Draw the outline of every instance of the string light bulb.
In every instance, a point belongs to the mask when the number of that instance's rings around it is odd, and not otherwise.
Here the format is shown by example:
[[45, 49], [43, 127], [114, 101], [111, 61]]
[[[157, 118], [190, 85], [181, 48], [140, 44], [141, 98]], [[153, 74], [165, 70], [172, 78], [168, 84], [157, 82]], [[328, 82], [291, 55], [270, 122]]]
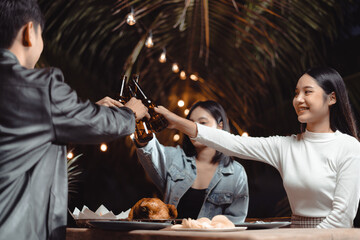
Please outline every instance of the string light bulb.
[[174, 73], [178, 73], [179, 71], [179, 67], [177, 63], [173, 63], [172, 66], [172, 70]]
[[73, 158], [74, 156], [72, 152], [69, 152], [67, 155], [67, 159], [69, 159], [69, 160]]
[[186, 79], [186, 75], [185, 71], [181, 71], [180, 74], [180, 79], [185, 80]]
[[247, 132], [243, 132], [241, 135], [241, 136], [246, 137], [250, 136], [249, 135]]
[[163, 48], [163, 52], [161, 54], [159, 58], [159, 62], [161, 63], [165, 63], [167, 59], [166, 58], [166, 50], [167, 49]]
[[185, 116], [187, 116], [188, 115], [190, 110], [189, 109], [185, 109], [184, 112]]
[[179, 100], [177, 104], [179, 107], [183, 107], [185, 104], [183, 100]]
[[136, 22], [134, 11], [133, 7], [131, 7], [131, 11], [127, 16], [127, 21], [126, 19], [127, 24], [131, 26], [135, 24]]
[[192, 79], [194, 81], [198, 81], [198, 76], [194, 75], [196, 74], [192, 74], [190, 75], [190, 79]]
[[145, 46], [148, 48], [152, 48], [154, 45], [152, 33], [152, 30], [151, 32], [150, 30], [149, 35], [145, 42]]
[[101, 143], [100, 149], [102, 152], [106, 152], [108, 148], [106, 144], [104, 142], [102, 145]]

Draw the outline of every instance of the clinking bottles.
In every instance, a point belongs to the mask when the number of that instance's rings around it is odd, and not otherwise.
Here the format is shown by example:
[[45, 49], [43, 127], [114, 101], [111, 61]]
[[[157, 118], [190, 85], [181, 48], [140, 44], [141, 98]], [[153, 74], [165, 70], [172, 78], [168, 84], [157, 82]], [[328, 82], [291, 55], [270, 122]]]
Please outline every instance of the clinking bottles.
[[156, 106], [145, 94], [142, 90], [138, 82], [138, 80], [139, 76], [137, 74], [132, 80], [137, 89], [140, 94], [138, 94], [143, 103], [148, 109], [148, 111], [150, 115], [149, 123], [151, 128], [153, 132], [159, 132], [166, 128], [168, 126], [168, 122], [164, 116], [156, 112], [155, 111], [154, 109]]
[[124, 77], [123, 77], [120, 91], [119, 96], [119, 102], [123, 104], [125, 104], [129, 99], [129, 95], [127, 94], [126, 96], [125, 91], [126, 93], [125, 87], [127, 78], [124, 74]]
[[[144, 143], [148, 142], [149, 141], [153, 138], [152, 132], [149, 126], [148, 120], [145, 116], [143, 119], [139, 120], [136, 121], [135, 133], [135, 137], [137, 138], [139, 142]], [[123, 104], [124, 104], [129, 100], [131, 96], [136, 98], [136, 93], [132, 90], [130, 86], [128, 86], [128, 88], [125, 87], [127, 78], [125, 75], [122, 80], [122, 82], [119, 97], [119, 101]]]

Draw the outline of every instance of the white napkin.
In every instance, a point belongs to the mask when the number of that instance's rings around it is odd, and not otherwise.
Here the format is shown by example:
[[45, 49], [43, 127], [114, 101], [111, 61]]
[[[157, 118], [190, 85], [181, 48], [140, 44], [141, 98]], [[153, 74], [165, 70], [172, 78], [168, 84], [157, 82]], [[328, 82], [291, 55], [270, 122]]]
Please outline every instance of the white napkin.
[[71, 216], [76, 220], [81, 219], [106, 219], [110, 220], [119, 219], [123, 219], [127, 218], [131, 209], [126, 210], [125, 212], [121, 212], [120, 214], [116, 215], [111, 211], [110, 211], [103, 205], [100, 206], [95, 212], [91, 211], [88, 207], [84, 205], [81, 211], [77, 208], [76, 207], [72, 213], [70, 211]]

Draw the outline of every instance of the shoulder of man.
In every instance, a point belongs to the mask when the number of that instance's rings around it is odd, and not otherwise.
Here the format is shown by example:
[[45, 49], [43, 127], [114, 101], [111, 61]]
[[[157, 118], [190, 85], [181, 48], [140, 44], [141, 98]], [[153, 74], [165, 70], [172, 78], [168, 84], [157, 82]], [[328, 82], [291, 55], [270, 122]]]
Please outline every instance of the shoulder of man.
[[15, 84], [19, 85], [19, 84], [23, 85], [24, 84], [29, 87], [39, 87], [43, 86], [44, 87], [49, 85], [51, 81], [57, 81], [64, 82], [64, 77], [62, 72], [60, 69], [52, 67], [42, 68], [28, 69], [24, 68], [20, 67], [22, 68], [15, 69], [14, 74], [12, 78], [15, 77], [17, 80]]
[[44, 68], [37, 68], [33, 69], [33, 74], [37, 76], [36, 79], [52, 80], [64, 82], [64, 76], [62, 72], [59, 68], [51, 67], [48, 67]]

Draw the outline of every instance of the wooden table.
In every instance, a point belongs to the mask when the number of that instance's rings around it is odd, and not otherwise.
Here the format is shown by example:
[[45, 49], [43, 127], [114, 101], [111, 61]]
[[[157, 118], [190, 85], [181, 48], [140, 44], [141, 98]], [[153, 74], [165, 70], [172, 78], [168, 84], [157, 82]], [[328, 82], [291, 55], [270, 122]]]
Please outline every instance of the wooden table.
[[99, 229], [79, 228], [68, 228], [66, 240], [113, 240], [117, 239], [136, 240], [203, 240], [207, 239], [228, 240], [310, 240], [360, 240], [360, 229], [353, 228], [349, 229], [309, 229], [287, 228], [256, 230], [249, 230], [234, 232], [185, 232], [173, 231], [167, 228], [160, 230], [135, 230], [127, 232], [115, 231], [108, 231]]

